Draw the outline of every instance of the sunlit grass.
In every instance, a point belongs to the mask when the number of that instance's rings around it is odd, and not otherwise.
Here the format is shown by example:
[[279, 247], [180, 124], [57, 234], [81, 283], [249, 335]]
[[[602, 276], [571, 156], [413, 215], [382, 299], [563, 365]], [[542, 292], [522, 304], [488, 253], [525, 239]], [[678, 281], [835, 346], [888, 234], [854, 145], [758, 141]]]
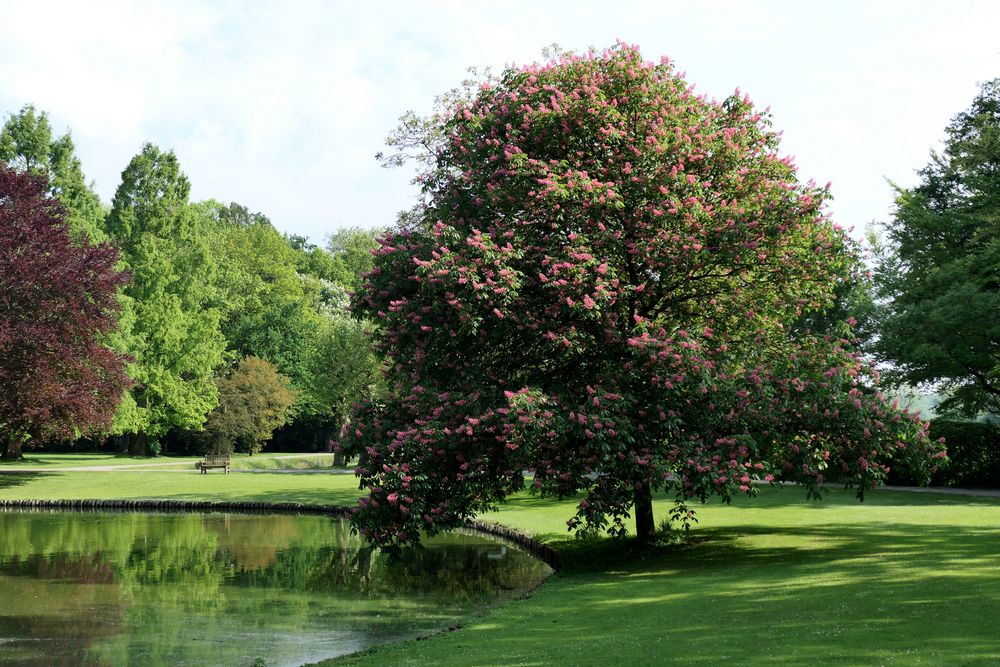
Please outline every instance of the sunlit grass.
[[178, 471], [154, 469], [140, 469], [105, 472], [62, 471], [0, 474], [0, 498], [61, 499], [120, 499], [124, 498], [312, 503], [317, 504], [353, 504], [359, 495], [357, 478], [350, 474], [323, 473], [305, 474], [269, 473], [234, 473], [227, 475], [222, 470], [211, 470], [205, 475], [192, 468]]
[[[0, 461], [0, 471], [39, 468], [51, 470], [79, 467], [110, 466], [139, 466], [145, 468], [174, 468], [193, 467], [196, 461], [201, 460], [202, 456], [180, 456], [139, 457], [112, 453], [78, 452], [62, 453], [34, 452], [29, 450], [22, 461]], [[287, 469], [307, 469], [329, 467], [333, 460], [333, 454], [291, 454], [283, 452], [264, 452], [251, 456], [244, 454], [232, 454], [233, 469], [262, 470]]]
[[334, 458], [334, 454], [318, 454], [308, 456], [289, 458], [285, 455], [281, 457], [256, 455], [252, 457], [246, 457], [238, 456], [233, 459], [233, 469], [244, 470], [321, 470], [331, 468]]
[[[582, 542], [565, 537], [565, 521], [574, 505], [518, 497], [493, 519], [544, 536], [559, 548], [566, 566], [528, 600], [515, 602], [449, 633], [425, 641], [386, 646], [333, 664], [412, 665], [640, 665], [685, 664], [793, 665], [812, 664], [875, 665], [1000, 665], [1000, 637], [994, 627], [1000, 613], [1000, 502], [990, 499], [878, 491], [860, 505], [850, 492], [834, 491], [821, 503], [806, 502], [800, 489], [766, 489], [758, 498], [703, 506], [687, 546], [647, 550], [606, 540]], [[666, 504], [656, 507], [662, 517]]]
[[0, 470], [14, 470], [28, 468], [39, 468], [54, 469], [85, 466], [169, 464], [190, 465], [201, 457], [137, 457], [118, 454], [86, 452], [76, 453], [49, 453], [42, 451], [37, 452], [28, 450], [22, 460], [16, 461], [0, 461]]

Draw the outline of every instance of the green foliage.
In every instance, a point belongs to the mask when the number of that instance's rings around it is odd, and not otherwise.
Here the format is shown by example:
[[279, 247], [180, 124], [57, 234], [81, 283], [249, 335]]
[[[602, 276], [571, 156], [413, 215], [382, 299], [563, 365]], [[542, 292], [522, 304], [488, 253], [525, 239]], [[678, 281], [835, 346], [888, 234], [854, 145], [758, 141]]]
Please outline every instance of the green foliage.
[[842, 326], [846, 321], [851, 325], [850, 336], [866, 350], [877, 338], [880, 325], [875, 300], [873, 281], [868, 277], [859, 273], [855, 273], [844, 280], [835, 284], [831, 303], [820, 309], [806, 312], [797, 320], [792, 329], [794, 333], [800, 335], [807, 332], [826, 334], [846, 333]]
[[300, 377], [307, 340], [311, 330], [318, 326], [319, 318], [310, 311], [309, 297], [304, 284], [295, 267], [296, 254], [263, 214], [249, 212], [238, 204], [224, 205], [211, 201], [197, 205], [216, 222], [211, 247], [214, 264], [225, 268], [215, 276], [215, 304], [222, 314], [221, 327], [229, 349], [238, 356], [254, 356], [274, 362], [281, 372], [294, 379]]
[[209, 414], [202, 438], [206, 445], [206, 451], [213, 453], [229, 453], [236, 449], [253, 454], [260, 451], [275, 429], [285, 423], [295, 402], [296, 394], [290, 387], [288, 378], [280, 374], [273, 363], [254, 357], [246, 357], [239, 362], [226, 377], [218, 379], [219, 405]]
[[361, 285], [363, 275], [372, 269], [374, 265], [372, 252], [380, 246], [376, 239], [384, 230], [379, 229], [345, 228], [331, 234], [327, 237], [327, 247], [330, 253], [338, 264], [340, 271], [334, 278], [353, 291], [357, 290]]
[[288, 235], [284, 237], [289, 246], [295, 253], [295, 265], [298, 271], [302, 275], [329, 281], [344, 282], [349, 277], [342, 263], [332, 256], [329, 251], [309, 242], [305, 237], [298, 235]]
[[133, 357], [128, 371], [137, 384], [116, 415], [116, 432], [158, 437], [173, 428], [200, 429], [208, 412], [218, 403], [212, 371], [224, 362], [225, 340], [219, 328], [221, 314], [212, 305], [215, 268], [209, 248], [211, 220], [188, 202], [189, 184], [172, 152], [164, 152], [147, 143], [124, 171], [106, 226], [110, 235], [121, 247], [124, 262], [134, 279], [121, 295], [124, 308], [121, 332], [114, 340], [117, 348]]
[[370, 349], [369, 334], [370, 325], [343, 315], [328, 319], [319, 329], [310, 350], [304, 381], [312, 413], [322, 415], [330, 422], [331, 430], [338, 428], [346, 420], [351, 407], [354, 403], [378, 396], [381, 392], [382, 379], [380, 362]]
[[57, 199], [67, 210], [66, 221], [75, 237], [85, 233], [92, 242], [99, 242], [107, 239], [102, 228], [105, 210], [92, 186], [87, 184], [80, 161], [75, 154], [75, 146], [69, 133], [54, 138], [46, 112], [39, 113], [32, 105], [25, 105], [17, 115], [11, 114], [0, 131], [0, 161], [15, 170], [45, 177], [48, 183], [47, 194]]
[[0, 132], [0, 160], [18, 170], [49, 179], [48, 193], [65, 205], [71, 230], [97, 240], [111, 238], [122, 250], [122, 266], [132, 274], [133, 282], [120, 296], [119, 330], [108, 334], [113, 348], [130, 356], [129, 374], [136, 382], [134, 390], [124, 395], [115, 418], [114, 433], [124, 436], [140, 450], [147, 450], [169, 432], [189, 439], [218, 401], [212, 372], [233, 357], [255, 356], [271, 361], [290, 379], [297, 392], [296, 414], [325, 440], [338, 428], [351, 401], [372, 397], [379, 363], [369, 352], [363, 326], [346, 315], [347, 290], [358, 287], [361, 273], [370, 268], [375, 232], [358, 229], [341, 230], [330, 238], [332, 253], [297, 236], [286, 237], [276, 231], [266, 216], [235, 203], [226, 205], [213, 201], [189, 204], [190, 185], [174, 155], [147, 143], [124, 171], [109, 214], [87, 185], [69, 133], [55, 138], [47, 115], [29, 105], [9, 117]]
[[[342, 423], [351, 402], [373, 397], [379, 374], [378, 360], [370, 353], [364, 325], [347, 315], [347, 285], [353, 280], [342, 259], [307, 243], [302, 237], [283, 237], [262, 214], [252, 213], [238, 204], [225, 205], [208, 201], [200, 205], [217, 223], [213, 250], [216, 264], [227, 268], [217, 276], [217, 304], [224, 314], [221, 326], [230, 350], [240, 356], [253, 356], [270, 361], [289, 379], [298, 396], [295, 411], [298, 421], [309, 426], [323, 443]], [[366, 233], [355, 230], [345, 241], [344, 257], [356, 257], [365, 245]]]
[[944, 152], [932, 155], [930, 164], [919, 172], [922, 182], [915, 188], [898, 190], [894, 220], [886, 225], [888, 245], [882, 253], [878, 276], [880, 296], [890, 301], [884, 306], [878, 351], [884, 360], [895, 365], [889, 377], [910, 384], [942, 382], [951, 396], [939, 406], [939, 411], [973, 416], [982, 411], [1000, 412], [1000, 235], [1000, 78], [986, 83], [968, 110], [956, 116], [948, 127]]

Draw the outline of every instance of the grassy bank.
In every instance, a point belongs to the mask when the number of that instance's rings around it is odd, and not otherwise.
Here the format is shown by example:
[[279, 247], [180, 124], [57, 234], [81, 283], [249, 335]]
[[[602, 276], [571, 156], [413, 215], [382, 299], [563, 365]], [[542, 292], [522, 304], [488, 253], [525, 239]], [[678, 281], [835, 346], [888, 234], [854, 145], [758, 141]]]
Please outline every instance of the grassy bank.
[[[461, 629], [423, 641], [384, 646], [369, 653], [328, 663], [340, 665], [601, 665], [716, 664], [971, 665], [1000, 664], [1000, 638], [994, 628], [1000, 609], [1000, 500], [881, 491], [859, 505], [850, 492], [834, 491], [822, 503], [806, 502], [800, 489], [766, 489], [757, 499], [703, 506], [687, 546], [638, 551], [607, 540], [582, 542], [566, 539], [565, 524], [574, 503], [518, 497], [489, 519], [530, 532], [559, 547], [565, 567], [531, 596], [464, 623]], [[101, 473], [53, 472], [0, 476], [0, 497], [51, 498], [163, 498], [351, 503], [358, 493], [354, 476], [331, 474], [215, 474], [125, 471]], [[667, 503], [660, 501], [656, 512], [664, 517]]]

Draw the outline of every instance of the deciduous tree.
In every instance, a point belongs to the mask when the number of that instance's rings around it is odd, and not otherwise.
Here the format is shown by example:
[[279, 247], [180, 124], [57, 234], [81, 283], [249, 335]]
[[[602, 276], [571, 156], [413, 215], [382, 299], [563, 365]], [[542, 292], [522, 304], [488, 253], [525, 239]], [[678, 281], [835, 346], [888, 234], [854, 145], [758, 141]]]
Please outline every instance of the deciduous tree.
[[214, 263], [226, 269], [218, 272], [215, 282], [218, 288], [215, 298], [217, 308], [222, 313], [221, 328], [229, 348], [238, 357], [250, 356], [266, 359], [277, 365], [279, 371], [294, 379], [301, 377], [307, 341], [321, 319], [311, 309], [312, 304], [303, 280], [296, 271], [296, 253], [265, 216], [259, 213], [251, 213], [239, 204], [221, 205], [214, 201], [198, 205], [219, 223], [214, 231], [211, 251]]
[[380, 230], [357, 228], [344, 228], [327, 236], [327, 248], [334, 259], [339, 269], [338, 275], [331, 278], [343, 284], [350, 290], [357, 290], [362, 282], [362, 276], [373, 268], [372, 252], [378, 248], [377, 238], [380, 234]]
[[23, 443], [34, 445], [50, 439], [70, 439], [79, 434], [107, 431], [116, 407], [128, 385], [123, 357], [102, 344], [105, 336], [115, 328], [118, 309], [115, 292], [127, 281], [127, 275], [115, 269], [119, 253], [108, 244], [73, 243], [65, 218], [65, 208], [46, 194], [44, 177], [18, 173], [0, 163], [0, 435], [4, 441], [3, 458], [20, 458]]
[[974, 415], [982, 411], [1000, 413], [1000, 78], [985, 84], [968, 110], [956, 116], [948, 127], [944, 152], [932, 155], [930, 164], [919, 172], [921, 183], [914, 188], [898, 190], [894, 220], [886, 225], [888, 243], [877, 273], [882, 297], [889, 300], [883, 312], [878, 349], [883, 359], [893, 364], [892, 378], [911, 384], [943, 382], [951, 396], [937, 409]]
[[123, 292], [122, 334], [115, 340], [118, 347], [132, 357], [128, 372], [137, 382], [116, 415], [116, 431], [126, 436], [133, 452], [145, 452], [147, 439], [161, 436], [172, 428], [200, 430], [207, 414], [218, 403], [213, 371], [224, 363], [225, 340], [219, 328], [220, 312], [212, 306], [215, 267], [208, 247], [210, 220], [188, 201], [190, 186], [174, 155], [147, 143], [124, 171], [107, 222], [108, 233], [121, 246], [123, 259], [134, 278]]
[[26, 105], [17, 115], [11, 115], [0, 130], [0, 161], [16, 170], [33, 175], [43, 176], [47, 183], [47, 193], [60, 201], [66, 211], [66, 220], [75, 236], [86, 234], [91, 241], [99, 242], [106, 238], [102, 228], [105, 210], [93, 188], [86, 182], [71, 136], [68, 132], [55, 138], [46, 113], [39, 113], [32, 105]]
[[329, 313], [312, 339], [303, 380], [305, 391], [301, 416], [312, 423], [328, 443], [346, 421], [354, 404], [380, 397], [382, 391], [381, 362], [371, 349], [371, 323], [356, 320], [345, 312]]
[[253, 454], [259, 452], [274, 430], [286, 422], [296, 399], [295, 392], [291, 389], [289, 379], [279, 373], [275, 365], [265, 360], [254, 357], [245, 357], [225, 377], [218, 379], [219, 404], [209, 415], [202, 437], [211, 453], [229, 453], [236, 449]]
[[696, 94], [668, 62], [646, 63], [634, 47], [619, 45], [602, 53], [564, 54], [544, 64], [505, 70], [437, 117], [425, 137], [434, 154], [422, 178], [425, 204], [413, 224], [383, 238], [356, 310], [380, 322], [380, 347], [390, 359], [390, 396], [385, 407], [362, 406], [342, 435], [341, 448], [369, 454], [358, 475], [370, 492], [354, 517], [361, 532], [379, 544], [405, 543], [491, 508], [528, 483], [545, 495], [582, 494], [571, 528], [622, 534], [632, 513], [641, 539], [653, 537], [652, 493], [663, 488], [676, 493], [675, 517], [688, 519], [688, 500], [752, 492], [760, 481], [795, 480], [815, 493], [829, 480], [845, 481], [864, 491], [882, 480], [893, 458], [903, 460], [926, 474], [936, 454], [919, 422], [886, 404], [870, 385], [871, 376], [848, 343], [848, 325], [819, 335], [797, 325], [806, 313], [830, 307], [837, 286], [849, 280], [858, 266], [850, 239], [824, 215], [825, 188], [797, 182], [792, 161], [782, 156], [768, 117], [738, 92], [718, 103]]

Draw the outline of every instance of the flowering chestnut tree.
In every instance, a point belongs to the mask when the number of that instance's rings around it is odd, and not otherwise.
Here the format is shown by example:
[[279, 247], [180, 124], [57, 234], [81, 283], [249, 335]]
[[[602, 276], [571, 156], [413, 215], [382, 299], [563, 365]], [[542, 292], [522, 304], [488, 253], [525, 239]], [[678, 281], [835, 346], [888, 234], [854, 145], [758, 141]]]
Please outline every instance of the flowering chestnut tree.
[[85, 240], [73, 241], [66, 219], [66, 210], [56, 201], [45, 194], [46, 184], [42, 177], [20, 174], [0, 164], [0, 440], [4, 444], [3, 458], [20, 458], [24, 442], [34, 445], [53, 438], [71, 439], [79, 434], [109, 430], [113, 413], [129, 383], [124, 368], [124, 358], [104, 345], [101, 339], [117, 327], [117, 291], [127, 280], [127, 275], [115, 269], [119, 252], [108, 244], [93, 245]]
[[639, 538], [654, 536], [653, 492], [666, 489], [676, 495], [674, 518], [690, 519], [689, 500], [753, 492], [757, 484], [786, 479], [804, 484], [812, 496], [831, 480], [855, 484], [860, 494], [882, 481], [894, 458], [925, 474], [943, 453], [928, 441], [920, 420], [884, 403], [850, 341], [850, 325], [816, 333], [799, 326], [805, 316], [832, 307], [836, 287], [853, 278], [858, 264], [851, 241], [823, 212], [827, 189], [797, 182], [792, 161], [781, 155], [767, 116], [738, 92], [720, 103], [696, 94], [665, 58], [658, 64], [644, 63], [637, 48], [620, 44], [601, 53], [565, 54], [543, 64], [507, 70], [465, 97], [420, 131], [433, 153], [421, 178], [427, 204], [395, 233], [384, 237], [355, 308], [381, 324], [379, 345], [389, 359], [391, 398], [385, 405], [360, 405], [338, 446], [361, 456], [360, 482], [370, 490], [353, 517], [361, 533], [380, 545], [413, 542], [424, 532], [452, 527], [529, 485], [544, 494], [581, 497], [569, 528], [623, 534], [633, 514]]

